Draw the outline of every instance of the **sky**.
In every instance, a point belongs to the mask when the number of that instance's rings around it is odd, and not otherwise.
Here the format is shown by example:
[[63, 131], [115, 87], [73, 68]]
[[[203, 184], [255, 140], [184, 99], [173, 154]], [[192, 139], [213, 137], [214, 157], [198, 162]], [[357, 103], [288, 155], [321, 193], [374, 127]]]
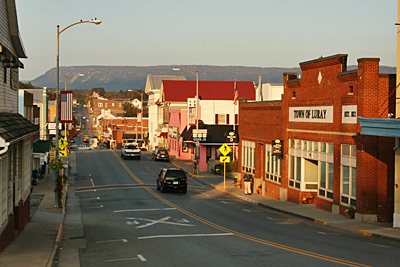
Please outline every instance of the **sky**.
[[99, 25], [88, 23], [79, 24], [65, 30], [60, 36], [59, 54], [61, 66], [84, 66], [88, 65], [121, 66], [196, 65], [265, 67], [299, 67], [299, 63], [327, 56], [339, 54], [348, 54], [347, 65], [357, 65], [358, 58], [380, 58], [380, 66], [396, 66], [396, 29], [398, 1], [394, 0], [207, 0], [198, 1], [181, 0], [15, 0], [20, 34], [28, 59], [20, 59], [26, 68], [20, 70], [20, 81], [33, 80], [56, 66], [57, 46], [57, 24], [62, 29], [81, 20], [85, 21], [97, 18], [103, 22]]

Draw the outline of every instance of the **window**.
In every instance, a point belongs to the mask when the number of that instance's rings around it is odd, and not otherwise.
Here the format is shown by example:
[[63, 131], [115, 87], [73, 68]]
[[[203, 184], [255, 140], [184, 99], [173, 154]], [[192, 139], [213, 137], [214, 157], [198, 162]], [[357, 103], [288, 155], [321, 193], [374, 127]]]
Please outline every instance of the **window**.
[[272, 146], [268, 144], [267, 146], [266, 144], [266, 169], [265, 167], [266, 173], [266, 179], [272, 181], [279, 183], [281, 183], [281, 156], [272, 155]]
[[217, 114], [217, 120], [216, 124], [227, 124], [226, 118], [226, 114]]
[[114, 107], [114, 103], [112, 103], [112, 107]]
[[122, 106], [121, 102], [120, 104], [119, 102], [119, 108], [123, 107]]
[[105, 107], [108, 107], [108, 103], [105, 103]]
[[242, 171], [247, 172], [245, 171], [249, 171], [252, 174], [256, 173], [255, 172], [255, 158], [254, 160], [255, 154], [255, 142], [247, 141], [243, 141], [242, 144]]
[[301, 190], [313, 191], [318, 192], [320, 196], [332, 199], [333, 197], [333, 143], [322, 142], [296, 139], [289, 139], [289, 186]]
[[98, 107], [103, 107], [103, 103], [98, 103]]
[[341, 147], [341, 204], [356, 206], [356, 154], [357, 150], [355, 145], [342, 144]]

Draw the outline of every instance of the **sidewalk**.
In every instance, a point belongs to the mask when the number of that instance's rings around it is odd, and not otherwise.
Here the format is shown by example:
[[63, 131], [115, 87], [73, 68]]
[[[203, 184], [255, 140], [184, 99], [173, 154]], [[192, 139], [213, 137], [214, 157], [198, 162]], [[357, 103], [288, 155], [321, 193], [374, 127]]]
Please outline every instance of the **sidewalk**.
[[316, 204], [298, 204], [288, 201], [282, 201], [253, 193], [252, 195], [245, 195], [243, 189], [237, 189], [234, 185], [233, 177], [226, 177], [225, 182], [225, 190], [224, 187], [224, 178], [225, 177], [204, 172], [200, 173], [200, 175], [193, 175], [193, 167], [192, 162], [178, 159], [171, 160], [172, 164], [185, 170], [188, 174], [201, 183], [205, 185], [209, 185], [220, 191], [254, 204], [290, 214], [304, 219], [313, 221], [320, 224], [329, 226], [359, 234], [369, 237], [382, 238], [398, 241], [400, 241], [400, 228], [393, 228], [391, 223], [383, 223], [375, 222], [367, 223], [352, 219], [346, 219], [345, 216], [333, 214], [316, 208]]

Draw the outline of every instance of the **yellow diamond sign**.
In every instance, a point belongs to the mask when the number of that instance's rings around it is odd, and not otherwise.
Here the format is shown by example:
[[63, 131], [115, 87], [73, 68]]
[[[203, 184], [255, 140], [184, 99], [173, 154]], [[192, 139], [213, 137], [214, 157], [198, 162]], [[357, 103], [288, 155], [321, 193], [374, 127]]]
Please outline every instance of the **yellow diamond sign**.
[[231, 148], [226, 144], [222, 145], [219, 149], [219, 150], [222, 154], [222, 155], [226, 156], [227, 155], [231, 152]]
[[66, 142], [65, 139], [61, 137], [59, 140], [59, 149], [63, 150], [68, 144], [67, 140]]

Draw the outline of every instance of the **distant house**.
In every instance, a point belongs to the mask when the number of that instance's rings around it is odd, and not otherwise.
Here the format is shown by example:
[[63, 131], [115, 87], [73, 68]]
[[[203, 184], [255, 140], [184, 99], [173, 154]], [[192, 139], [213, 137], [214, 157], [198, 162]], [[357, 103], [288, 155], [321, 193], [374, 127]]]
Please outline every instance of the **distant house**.
[[162, 136], [166, 136], [168, 131], [168, 127], [163, 127], [163, 118], [158, 116], [163, 113], [158, 110], [163, 108], [160, 105], [160, 94], [162, 82], [164, 80], [186, 80], [185, 76], [159, 75], [148, 74], [145, 87], [145, 92], [148, 96], [148, 103], [149, 125], [149, 136], [150, 148], [153, 149], [161, 143], [162, 145]]
[[171, 154], [183, 159], [188, 159], [195, 160], [195, 155], [196, 141], [193, 137], [193, 130], [197, 124], [196, 119], [197, 117], [199, 124], [199, 129], [210, 129], [214, 135], [207, 135], [207, 138], [199, 142], [199, 152], [200, 150], [199, 167], [199, 171], [207, 171], [207, 163], [208, 159], [217, 157], [218, 153], [218, 148], [223, 144], [222, 140], [225, 132], [229, 129], [233, 129], [238, 123], [238, 107], [233, 103], [235, 88], [236, 87], [239, 97], [247, 99], [250, 101], [255, 101], [255, 90], [253, 81], [199, 81], [198, 86], [199, 103], [198, 114], [196, 115], [196, 81], [185, 81], [163, 80], [162, 83], [158, 105], [158, 118], [161, 118], [158, 123], [159, 129], [167, 129], [164, 136], [162, 131], [159, 145], [169, 148]]

